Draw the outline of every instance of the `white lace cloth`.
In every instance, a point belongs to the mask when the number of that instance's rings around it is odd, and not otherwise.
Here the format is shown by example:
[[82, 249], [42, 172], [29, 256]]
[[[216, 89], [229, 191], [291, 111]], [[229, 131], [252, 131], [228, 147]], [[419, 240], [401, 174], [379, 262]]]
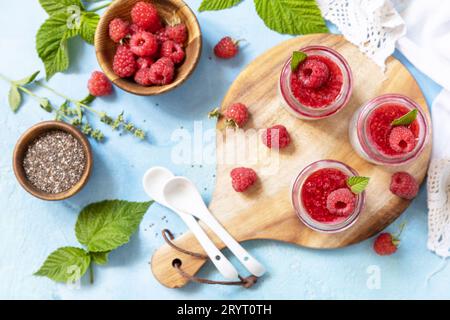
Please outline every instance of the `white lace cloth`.
[[429, 223], [428, 248], [439, 256], [446, 257], [450, 256], [450, 131], [449, 127], [450, 119], [450, 1], [434, 0], [362, 0], [317, 0], [325, 18], [333, 22], [347, 39], [356, 45], [369, 57], [384, 70], [385, 60], [397, 47], [412, 64], [444, 88], [432, 105], [433, 131], [433, 148], [432, 157], [428, 174], [428, 204], [429, 212], [428, 219]]

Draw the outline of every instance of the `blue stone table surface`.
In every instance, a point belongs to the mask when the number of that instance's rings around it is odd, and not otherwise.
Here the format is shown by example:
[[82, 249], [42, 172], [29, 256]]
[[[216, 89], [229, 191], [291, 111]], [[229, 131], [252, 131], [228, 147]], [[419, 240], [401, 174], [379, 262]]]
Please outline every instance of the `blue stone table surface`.
[[[133, 96], [117, 89], [111, 97], [96, 100], [93, 105], [116, 115], [124, 110], [131, 120], [148, 131], [148, 140], [141, 142], [130, 136], [121, 136], [105, 127], [107, 142], [100, 144], [92, 142], [95, 162], [93, 173], [89, 183], [79, 194], [69, 200], [58, 202], [45, 202], [32, 197], [19, 186], [12, 171], [11, 159], [15, 142], [24, 131], [37, 122], [50, 119], [51, 115], [42, 110], [28, 96], [17, 115], [10, 111], [7, 102], [8, 84], [0, 82], [1, 111], [0, 124], [0, 298], [53, 299], [280, 299], [367, 299], [450, 298], [450, 269], [443, 260], [427, 250], [427, 219], [426, 194], [424, 186], [407, 211], [387, 230], [396, 231], [401, 221], [407, 221], [398, 253], [389, 257], [379, 257], [372, 250], [373, 239], [342, 249], [318, 251], [271, 241], [257, 241], [243, 243], [268, 269], [268, 275], [252, 289], [191, 284], [181, 289], [169, 289], [161, 285], [152, 275], [149, 265], [151, 254], [164, 243], [159, 231], [168, 227], [179, 235], [187, 228], [174, 214], [158, 205], [151, 206], [140, 227], [129, 243], [113, 252], [107, 266], [95, 266], [95, 283], [91, 286], [85, 276], [77, 289], [33, 275], [50, 252], [61, 246], [77, 245], [73, 227], [80, 209], [91, 202], [115, 198], [139, 201], [148, 200], [141, 186], [141, 178], [146, 169], [155, 165], [166, 165], [177, 174], [189, 177], [200, 187], [206, 200], [210, 199], [214, 186], [214, 163], [188, 163], [178, 166], [171, 161], [172, 148], [176, 143], [172, 135], [177, 128], [192, 132], [195, 121], [201, 121], [204, 130], [214, 128], [215, 122], [207, 119], [207, 112], [219, 104], [230, 85], [245, 66], [268, 49], [290, 37], [269, 30], [258, 17], [252, 1], [247, 0], [237, 7], [226, 11], [198, 13], [200, 0], [191, 0], [187, 3], [195, 10], [203, 31], [203, 53], [198, 67], [186, 83], [179, 88], [162, 96], [150, 97]], [[34, 40], [37, 29], [47, 16], [36, 0], [0, 1], [0, 72], [16, 79], [44, 68], [36, 53]], [[75, 39], [69, 46], [71, 65], [67, 73], [55, 75], [48, 84], [74, 98], [81, 98], [87, 93], [86, 82], [93, 70], [99, 69], [93, 47]], [[212, 46], [224, 35], [248, 40], [238, 57], [229, 61], [218, 61], [212, 54]], [[418, 81], [430, 105], [441, 88], [395, 53], [396, 57], [406, 64]], [[213, 267], [209, 263], [199, 275], [219, 279]], [[37, 93], [50, 97], [55, 104], [63, 101], [41, 89], [36, 89]], [[370, 285], [374, 275], [380, 275], [380, 286]]]

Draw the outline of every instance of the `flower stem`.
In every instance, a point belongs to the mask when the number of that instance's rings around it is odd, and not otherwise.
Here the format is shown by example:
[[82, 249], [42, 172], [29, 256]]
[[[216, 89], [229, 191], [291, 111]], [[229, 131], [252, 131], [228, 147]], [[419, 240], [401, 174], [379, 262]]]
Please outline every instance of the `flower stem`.
[[94, 282], [94, 278], [93, 263], [91, 262], [89, 266], [89, 272], [90, 284], [93, 284]]

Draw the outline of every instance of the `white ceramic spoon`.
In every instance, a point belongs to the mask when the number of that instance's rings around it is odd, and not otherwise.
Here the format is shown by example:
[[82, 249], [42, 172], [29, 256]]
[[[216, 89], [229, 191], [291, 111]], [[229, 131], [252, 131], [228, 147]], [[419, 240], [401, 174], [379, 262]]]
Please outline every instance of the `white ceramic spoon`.
[[238, 272], [232, 264], [214, 244], [200, 226], [195, 218], [191, 215], [182, 212], [170, 206], [165, 200], [162, 193], [163, 188], [167, 181], [174, 177], [173, 173], [167, 169], [162, 167], [153, 167], [146, 172], [143, 178], [143, 186], [145, 191], [153, 200], [177, 213], [180, 217], [194, 234], [201, 245], [211, 260], [223, 277], [227, 279], [234, 280], [238, 279]]
[[225, 229], [215, 218], [210, 212], [203, 200], [200, 193], [192, 182], [188, 179], [184, 177], [172, 177], [166, 184], [163, 190], [163, 195], [166, 201], [170, 206], [188, 214], [195, 216], [201, 220], [212, 229], [238, 259], [246, 268], [251, 273], [256, 276], [262, 276], [265, 272], [265, 268], [240, 245]]

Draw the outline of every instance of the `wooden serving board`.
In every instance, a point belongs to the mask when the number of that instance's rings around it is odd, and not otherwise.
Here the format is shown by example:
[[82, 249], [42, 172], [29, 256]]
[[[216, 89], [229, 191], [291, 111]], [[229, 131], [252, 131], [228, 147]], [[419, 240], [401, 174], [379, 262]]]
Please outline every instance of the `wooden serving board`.
[[[210, 207], [211, 211], [230, 233], [239, 241], [258, 239], [271, 239], [319, 249], [344, 247], [364, 240], [381, 231], [400, 215], [411, 203], [392, 194], [389, 190], [391, 173], [402, 170], [411, 173], [421, 183], [426, 173], [431, 151], [431, 139], [419, 158], [411, 164], [402, 167], [390, 168], [372, 165], [361, 158], [353, 151], [348, 138], [348, 123], [357, 108], [370, 99], [385, 93], [401, 93], [415, 100], [425, 111], [429, 119], [428, 109], [423, 95], [416, 81], [404, 66], [392, 56], [388, 60], [385, 74], [353, 45], [339, 35], [321, 34], [300, 37], [286, 41], [268, 51], [247, 66], [231, 86], [222, 104], [223, 109], [235, 102], [245, 103], [249, 108], [251, 119], [242, 132], [225, 132], [223, 120], [218, 122], [217, 145], [217, 180]], [[306, 121], [295, 118], [280, 106], [277, 86], [282, 65], [294, 51], [309, 45], [324, 45], [335, 49], [345, 57], [352, 68], [354, 80], [354, 90], [348, 105], [337, 115], [318, 121]], [[366, 205], [357, 222], [349, 229], [340, 233], [326, 234], [311, 230], [299, 220], [291, 205], [291, 182], [301, 169], [313, 162], [322, 159], [333, 159], [341, 161], [356, 169], [360, 175], [371, 177], [367, 192]], [[174, 259], [181, 260], [183, 270], [191, 274], [197, 273], [205, 261], [178, 252], [165, 244], [154, 253], [151, 264], [154, 276], [165, 286], [173, 288], [185, 286], [186, 282], [171, 265]], [[260, 142], [259, 134], [253, 129], [262, 129], [277, 124], [284, 124], [292, 136], [291, 146], [275, 154]], [[232, 168], [240, 165], [244, 165], [255, 169], [259, 177], [258, 183], [248, 192], [239, 194], [232, 189], [229, 174]], [[191, 232], [187, 232], [174, 241], [179, 246], [197, 252], [204, 252]], [[252, 147], [247, 149], [239, 144], [233, 145], [235, 138], [243, 140], [244, 136], [250, 139]], [[225, 245], [202, 224], [216, 244], [222, 249]], [[243, 159], [237, 163], [229, 160], [237, 155]], [[267, 265], [268, 269], [275, 266]]]

